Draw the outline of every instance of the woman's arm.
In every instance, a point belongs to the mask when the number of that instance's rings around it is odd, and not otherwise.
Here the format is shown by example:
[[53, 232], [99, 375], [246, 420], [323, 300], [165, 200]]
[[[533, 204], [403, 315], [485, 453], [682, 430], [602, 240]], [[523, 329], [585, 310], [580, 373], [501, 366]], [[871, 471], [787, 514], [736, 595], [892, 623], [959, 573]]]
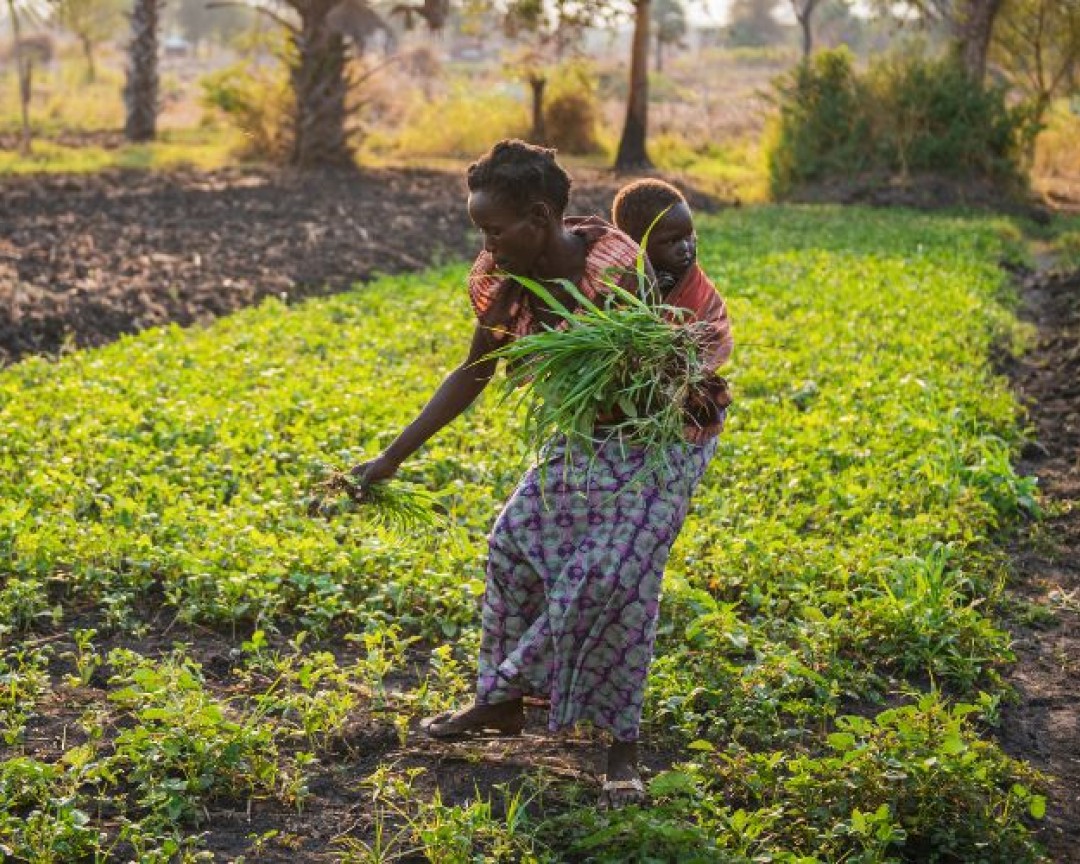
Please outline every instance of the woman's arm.
[[489, 327], [479, 325], [475, 328], [467, 358], [447, 376], [419, 414], [379, 456], [352, 469], [352, 473], [360, 478], [362, 482], [375, 482], [387, 479], [395, 473], [400, 465], [430, 438], [467, 408], [485, 388], [496, 372], [497, 360], [487, 356], [501, 344]]

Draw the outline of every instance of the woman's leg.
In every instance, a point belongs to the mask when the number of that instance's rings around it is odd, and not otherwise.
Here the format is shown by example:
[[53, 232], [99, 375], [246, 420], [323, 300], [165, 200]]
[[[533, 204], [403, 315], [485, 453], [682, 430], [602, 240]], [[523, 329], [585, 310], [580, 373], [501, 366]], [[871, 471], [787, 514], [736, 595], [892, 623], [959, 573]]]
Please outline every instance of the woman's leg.
[[542, 525], [541, 496], [535, 469], [527, 474], [495, 523], [489, 541], [489, 555], [481, 618], [482, 627], [475, 703], [469, 707], [425, 721], [424, 728], [433, 735], [453, 735], [489, 728], [505, 731], [520, 730], [524, 720], [522, 696], [527, 693], [547, 694], [551, 678], [551, 638], [546, 609], [547, 602], [544, 581], [536, 570], [542, 563], [543, 548], [538, 541], [537, 525]]

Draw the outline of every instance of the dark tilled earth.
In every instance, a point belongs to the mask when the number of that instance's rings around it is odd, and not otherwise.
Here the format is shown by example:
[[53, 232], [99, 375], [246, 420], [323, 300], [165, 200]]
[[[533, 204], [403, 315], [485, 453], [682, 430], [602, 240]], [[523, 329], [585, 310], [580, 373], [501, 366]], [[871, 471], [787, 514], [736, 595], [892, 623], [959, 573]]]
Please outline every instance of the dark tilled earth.
[[[29, 355], [104, 344], [123, 334], [166, 323], [200, 324], [273, 295], [294, 299], [341, 291], [378, 273], [407, 272], [474, 254], [478, 244], [465, 213], [462, 173], [420, 169], [294, 176], [249, 168], [216, 172], [110, 173], [81, 176], [41, 176], [0, 178], [0, 366]], [[1080, 385], [1080, 274], [1032, 273], [1024, 279], [1025, 315], [1039, 329], [1036, 347], [1007, 369], [1029, 410], [1036, 437], [1023, 456], [1022, 472], [1038, 475], [1048, 517], [1013, 540], [1016, 612], [1011, 623], [1018, 661], [1009, 675], [1020, 699], [1005, 710], [1000, 736], [1010, 753], [1027, 760], [1051, 777], [1048, 815], [1041, 832], [1053, 862], [1080, 862]], [[313, 779], [309, 809], [292, 815], [264, 801], [253, 813], [211, 813], [211, 847], [223, 855], [242, 851], [261, 829], [282, 830], [297, 843], [261, 853], [266, 861], [320, 861], [333, 838], [369, 828], [357, 782], [366, 761], [389, 757], [425, 766], [450, 801], [474, 788], [512, 779], [528, 767], [593, 782], [602, 749], [591, 739], [530, 737], [519, 744], [402, 746], [384, 724], [362, 722], [341, 740], [342, 763]], [[614, 191], [627, 179], [604, 172], [577, 171], [570, 212], [607, 214]], [[43, 753], [56, 747], [47, 729], [75, 709], [60, 703], [40, 721]], [[700, 211], [722, 205], [691, 190], [691, 203]], [[645, 753], [646, 763], [662, 768], [668, 755]]]
[[[343, 290], [378, 273], [410, 272], [440, 261], [461, 259], [475, 254], [479, 246], [465, 211], [465, 189], [461, 171], [403, 170], [295, 175], [247, 169], [208, 173], [189, 171], [167, 173], [117, 172], [88, 175], [13, 177], [0, 180], [0, 365], [30, 353], [55, 353], [66, 346], [91, 347], [148, 327], [172, 322], [187, 325], [237, 310], [272, 294], [294, 299]], [[577, 172], [570, 210], [572, 214], [608, 214], [614, 192], [626, 179], [607, 172]], [[717, 203], [703, 196], [691, 196], [696, 207], [708, 209]]]
[[1010, 676], [1020, 700], [1003, 712], [1002, 742], [1009, 752], [1030, 762], [1050, 777], [1049, 804], [1042, 836], [1055, 863], [1080, 862], [1080, 273], [1030, 273], [1023, 281], [1023, 316], [1038, 328], [1035, 348], [1008, 371], [1027, 408], [1036, 435], [1022, 457], [1020, 472], [1038, 477], [1047, 518], [1014, 541], [1014, 597], [1029, 607], [1026, 615], [1022, 606], [1012, 625], [1017, 662]]

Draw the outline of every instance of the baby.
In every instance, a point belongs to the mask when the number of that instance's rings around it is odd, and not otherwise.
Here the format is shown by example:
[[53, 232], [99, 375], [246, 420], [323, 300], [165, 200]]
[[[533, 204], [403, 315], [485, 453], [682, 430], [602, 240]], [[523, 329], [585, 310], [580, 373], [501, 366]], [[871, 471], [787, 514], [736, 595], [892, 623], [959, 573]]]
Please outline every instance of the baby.
[[[696, 248], [697, 240], [690, 209], [683, 195], [673, 185], [657, 179], [647, 178], [630, 183], [618, 192], [613, 202], [612, 219], [614, 225], [640, 244], [644, 240], [646, 254], [656, 274], [658, 288], [665, 304], [688, 309], [695, 319], [712, 325], [706, 348], [705, 367], [712, 374], [731, 356], [733, 345], [732, 330], [725, 303], [697, 262]], [[727, 382], [715, 374], [698, 392], [691, 394], [688, 405], [687, 439], [700, 445], [722, 431], [731, 397]]]

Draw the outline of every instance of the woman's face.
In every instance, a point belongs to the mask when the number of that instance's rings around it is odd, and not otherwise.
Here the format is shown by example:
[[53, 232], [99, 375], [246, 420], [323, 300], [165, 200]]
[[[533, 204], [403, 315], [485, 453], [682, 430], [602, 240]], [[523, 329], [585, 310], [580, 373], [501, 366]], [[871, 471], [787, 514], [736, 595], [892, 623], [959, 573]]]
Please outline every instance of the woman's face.
[[655, 270], [680, 275], [688, 269], [695, 261], [697, 240], [689, 208], [684, 202], [677, 202], [654, 227], [648, 238], [646, 250], [649, 259]]
[[547, 240], [547, 227], [542, 204], [536, 204], [522, 211], [501, 201], [487, 190], [481, 189], [470, 194], [468, 201], [468, 212], [473, 223], [483, 235], [484, 249], [490, 253], [499, 269], [512, 274], [529, 275], [536, 261], [544, 250]]

